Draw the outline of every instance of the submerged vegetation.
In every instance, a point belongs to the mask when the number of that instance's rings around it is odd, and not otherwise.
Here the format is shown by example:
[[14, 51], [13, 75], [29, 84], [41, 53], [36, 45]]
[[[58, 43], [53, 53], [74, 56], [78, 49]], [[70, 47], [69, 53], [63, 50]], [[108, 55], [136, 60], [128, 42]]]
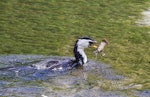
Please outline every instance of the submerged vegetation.
[[[1, 0], [0, 5], [0, 43], [1, 47], [0, 50], [0, 54], [34, 54], [60, 56], [72, 56], [73, 45], [76, 39], [82, 36], [92, 36], [95, 40], [99, 41], [103, 38], [107, 38], [111, 44], [106, 48], [106, 56], [104, 57], [98, 56], [98, 61], [101, 61], [110, 64], [117, 70], [122, 74], [128, 77], [126, 84], [138, 84], [142, 85], [142, 89], [150, 89], [150, 48], [150, 27], [139, 26], [134, 22], [141, 17], [140, 11], [141, 12], [145, 10], [150, 6], [150, 0]], [[88, 58], [94, 59], [96, 57], [93, 53], [94, 49], [90, 48], [85, 52], [88, 54]]]

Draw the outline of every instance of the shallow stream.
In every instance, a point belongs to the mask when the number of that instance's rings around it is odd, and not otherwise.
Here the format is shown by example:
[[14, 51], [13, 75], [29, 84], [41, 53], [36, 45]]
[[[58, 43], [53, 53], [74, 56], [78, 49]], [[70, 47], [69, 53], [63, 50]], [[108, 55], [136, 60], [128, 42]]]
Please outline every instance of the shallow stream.
[[[82, 67], [77, 68], [77, 69], [62, 71], [51, 71], [47, 69], [38, 69], [38, 70], [30, 66], [33, 64], [38, 64], [47, 60], [56, 61], [54, 60], [59, 60], [60, 62], [64, 62], [69, 60], [73, 60], [73, 58], [69, 57], [54, 57], [50, 56], [34, 55], [1, 55], [0, 58], [0, 96], [5, 97], [130, 97], [125, 92], [127, 88], [124, 86], [122, 82], [126, 79], [125, 77], [119, 74], [110, 67], [112, 66], [103, 63], [99, 63], [91, 60], [86, 64]], [[150, 91], [143, 91], [145, 92], [137, 91], [133, 91], [134, 95], [141, 97], [149, 97]], [[109, 84], [112, 89], [108, 91], [108, 90], [103, 88], [109, 87]]]

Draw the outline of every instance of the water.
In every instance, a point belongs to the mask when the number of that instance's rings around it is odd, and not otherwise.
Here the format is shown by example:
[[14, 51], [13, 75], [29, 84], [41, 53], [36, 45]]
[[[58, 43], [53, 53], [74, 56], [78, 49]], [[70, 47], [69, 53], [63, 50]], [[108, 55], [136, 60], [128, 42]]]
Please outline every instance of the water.
[[[119, 74], [110, 67], [112, 66], [102, 63], [98, 63], [91, 60], [86, 64], [82, 67], [76, 68], [77, 69], [63, 70], [54, 70], [46, 69], [43, 64], [39, 69], [30, 66], [34, 65], [32, 64], [40, 65], [41, 63], [45, 64], [47, 60], [55, 63], [58, 59], [60, 63], [63, 62], [68, 62], [69, 60], [73, 60], [73, 58], [67, 57], [54, 57], [50, 56], [30, 55], [2, 55], [0, 58], [0, 96], [15, 97], [17, 96], [22, 97], [128, 97], [128, 96], [124, 91], [123, 89], [125, 89], [121, 82], [121, 81], [125, 79], [125, 77]], [[150, 95], [149, 91], [143, 91], [145, 92], [137, 91], [132, 91], [134, 92], [136, 96], [143, 97], [149, 97], [146, 95]], [[111, 85], [110, 87], [115, 88], [113, 87], [117, 88], [110, 91], [107, 90], [107, 91], [103, 89], [105, 85], [108, 87]], [[113, 83], [109, 84], [109, 82]], [[109, 81], [107, 82], [104, 81]]]

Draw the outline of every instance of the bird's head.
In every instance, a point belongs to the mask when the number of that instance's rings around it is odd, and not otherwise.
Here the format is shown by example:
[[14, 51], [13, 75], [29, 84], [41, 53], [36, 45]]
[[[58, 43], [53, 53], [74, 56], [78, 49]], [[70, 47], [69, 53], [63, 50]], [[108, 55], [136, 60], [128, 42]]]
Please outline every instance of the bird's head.
[[82, 37], [77, 40], [75, 45], [79, 47], [77, 48], [83, 49], [88, 48], [88, 47], [93, 45], [93, 44], [97, 42], [92, 38], [88, 37]]
[[87, 57], [84, 51], [84, 49], [89, 47], [90, 46], [91, 46], [97, 42], [92, 38], [88, 37], [82, 37], [78, 39], [77, 40], [74, 47], [74, 55], [76, 59], [77, 63], [78, 61], [80, 65], [81, 63], [82, 65], [86, 63], [87, 61]]

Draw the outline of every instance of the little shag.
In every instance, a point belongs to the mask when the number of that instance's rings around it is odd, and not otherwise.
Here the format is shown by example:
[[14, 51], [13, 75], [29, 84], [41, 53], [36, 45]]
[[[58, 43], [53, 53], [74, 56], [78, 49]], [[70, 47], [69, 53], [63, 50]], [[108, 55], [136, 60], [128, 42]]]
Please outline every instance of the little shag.
[[73, 69], [77, 67], [77, 66], [84, 65], [86, 62], [87, 64], [87, 57], [84, 51], [84, 49], [89, 47], [90, 46], [91, 46], [97, 42], [92, 38], [88, 37], [82, 37], [78, 39], [77, 40], [75, 43], [73, 52], [74, 54], [75, 60], [58, 60], [60, 59], [53, 60], [49, 60], [51, 59], [44, 60], [38, 63], [34, 64], [31, 65], [37, 69], [47, 69], [56, 71], [60, 71], [58, 70], [63, 71]]

